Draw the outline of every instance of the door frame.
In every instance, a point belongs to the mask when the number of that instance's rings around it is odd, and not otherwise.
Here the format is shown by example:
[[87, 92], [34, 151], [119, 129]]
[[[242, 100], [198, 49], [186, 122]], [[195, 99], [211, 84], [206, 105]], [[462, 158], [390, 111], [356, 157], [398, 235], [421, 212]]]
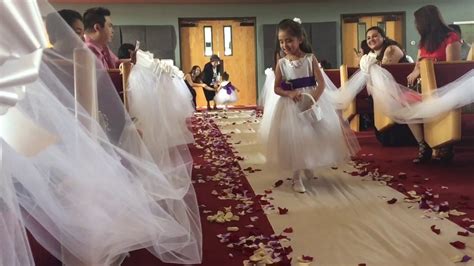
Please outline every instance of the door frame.
[[[405, 50], [406, 48], [407, 50], [406, 28], [407, 28], [406, 19], [406, 12], [404, 11], [395, 11], [391, 12], [384, 12], [362, 13], [340, 14], [340, 29], [341, 51], [341, 59], [340, 57], [341, 63], [342, 63], [344, 59], [344, 41], [343, 31], [344, 21], [353, 19], [355, 21], [357, 18], [357, 22], [360, 17], [369, 16], [381, 16], [396, 15], [401, 17], [403, 25], [402, 33], [404, 44], [402, 44]], [[354, 51], [348, 51], [349, 53]]]
[[[242, 23], [252, 23], [254, 28], [254, 39], [255, 59], [254, 57], [255, 63], [255, 73], [256, 73], [255, 77], [256, 99], [257, 104], [259, 95], [258, 82], [258, 65], [257, 34], [257, 17], [183, 17], [178, 19], [178, 33], [180, 60], [180, 66], [182, 67], [183, 64], [182, 59], [182, 53], [181, 32], [181, 27], [187, 24], [191, 25], [196, 22], [203, 21], [213, 20], [217, 21], [226, 20], [233, 20], [240, 21], [242, 25]], [[182, 71], [186, 74], [188, 72]]]

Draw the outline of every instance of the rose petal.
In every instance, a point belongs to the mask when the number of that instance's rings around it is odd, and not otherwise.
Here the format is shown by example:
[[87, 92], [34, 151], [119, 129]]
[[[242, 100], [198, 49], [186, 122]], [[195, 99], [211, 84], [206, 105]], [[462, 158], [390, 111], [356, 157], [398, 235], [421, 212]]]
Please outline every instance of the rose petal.
[[389, 204], [394, 204], [398, 201], [397, 200], [396, 198], [392, 198], [392, 199], [386, 202]]
[[287, 214], [288, 213], [288, 209], [286, 208], [282, 208], [278, 207], [279, 214], [282, 215]]
[[436, 225], [432, 225], [431, 227], [431, 231], [439, 235], [441, 232], [441, 230], [436, 228]]
[[277, 180], [279, 181], [275, 182], [274, 187], [276, 188], [282, 185], [283, 184], [283, 180]]
[[468, 237], [470, 234], [468, 231], [462, 232], [460, 231], [456, 234], [460, 236]]
[[467, 255], [463, 256], [463, 257], [460, 262], [464, 262], [463, 263], [470, 261], [472, 258], [470, 256]]
[[283, 231], [283, 232], [288, 234], [293, 233], [293, 228], [291, 227], [287, 227], [289, 228], [285, 228]]
[[454, 241], [456, 242], [450, 242], [450, 244], [454, 247], [458, 249], [465, 249], [465, 247], [466, 247], [464, 242], [458, 241]]

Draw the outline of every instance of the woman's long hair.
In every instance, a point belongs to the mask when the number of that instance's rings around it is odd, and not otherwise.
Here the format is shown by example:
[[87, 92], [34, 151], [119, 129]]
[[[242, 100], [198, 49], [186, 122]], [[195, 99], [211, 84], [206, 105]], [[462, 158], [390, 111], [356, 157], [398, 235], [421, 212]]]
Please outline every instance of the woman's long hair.
[[196, 69], [200, 68], [200, 66], [196, 65], [194, 65], [189, 73], [190, 74], [193, 81], [193, 82], [200, 83], [201, 83], [201, 79], [202, 75], [203, 72], [201, 71], [199, 75], [196, 76], [195, 73]]
[[[385, 51], [389, 46], [394, 45], [398, 47], [403, 51], [402, 47], [400, 46], [398, 42], [387, 37], [385, 31], [381, 28], [377, 26], [372, 26], [374, 27], [370, 27], [366, 32], [366, 36], [369, 31], [375, 30], [381, 35], [384, 40], [382, 44], [382, 48], [380, 53], [378, 54], [377, 59], [378, 61], [382, 61]], [[401, 59], [405, 58], [406, 61], [406, 58], [404, 57]]]
[[419, 48], [425, 48], [428, 52], [432, 52], [438, 49], [450, 32], [454, 31], [447, 26], [443, 19], [439, 10], [436, 6], [432, 5], [427, 5], [422, 7], [414, 12], [416, 28], [419, 33], [421, 37], [419, 45]]

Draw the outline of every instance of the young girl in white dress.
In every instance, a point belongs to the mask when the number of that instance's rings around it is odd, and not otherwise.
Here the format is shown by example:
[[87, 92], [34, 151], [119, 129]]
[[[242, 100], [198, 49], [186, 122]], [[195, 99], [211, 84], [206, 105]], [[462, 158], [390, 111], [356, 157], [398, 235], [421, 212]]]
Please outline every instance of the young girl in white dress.
[[222, 81], [219, 86], [218, 91], [214, 98], [214, 101], [218, 104], [223, 104], [224, 106], [224, 110], [228, 110], [228, 105], [234, 103], [238, 101], [238, 97], [237, 92], [239, 91], [229, 80], [229, 74], [225, 71], [222, 76]]
[[[312, 178], [312, 170], [319, 167], [330, 166], [349, 160], [358, 147], [357, 143], [349, 144], [350, 131], [338, 112], [334, 108], [325, 92], [325, 81], [317, 60], [312, 51], [300, 22], [289, 19], [285, 19], [278, 24], [278, 38], [280, 45], [286, 56], [280, 59], [276, 66], [274, 91], [280, 96], [273, 112], [266, 148], [267, 158], [267, 163], [282, 171], [291, 171], [293, 175], [293, 189], [297, 192], [304, 193], [306, 189], [300, 176], [300, 172], [304, 173], [307, 178]], [[317, 119], [311, 120], [305, 119], [301, 112], [306, 111], [318, 110]], [[317, 109], [313, 104], [311, 97], [316, 101]]]

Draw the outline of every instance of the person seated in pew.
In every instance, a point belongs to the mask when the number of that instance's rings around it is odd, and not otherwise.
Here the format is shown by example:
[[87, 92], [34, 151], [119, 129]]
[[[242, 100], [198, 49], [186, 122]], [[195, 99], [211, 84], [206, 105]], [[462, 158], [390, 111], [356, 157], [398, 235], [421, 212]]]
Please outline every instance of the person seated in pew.
[[469, 52], [471, 48], [471, 45], [466, 42], [466, 41], [462, 39], [462, 32], [460, 26], [455, 24], [449, 24], [448, 26], [456, 32], [459, 36], [461, 44], [461, 59], [463, 60], [467, 60], [467, 57]]
[[371, 52], [375, 53], [377, 56], [377, 60], [383, 64], [405, 63], [409, 61], [407, 61], [406, 56], [401, 47], [397, 42], [387, 37], [385, 31], [379, 27], [375, 26], [370, 28], [366, 31], [366, 38], [367, 44]]
[[[72, 59], [74, 47], [69, 43], [73, 42], [69, 39], [71, 35], [67, 34], [67, 32], [62, 32], [71, 29], [79, 36], [80, 39], [84, 41], [84, 28], [83, 19], [80, 13], [74, 10], [62, 9], [62, 10], [48, 14], [45, 20], [45, 25], [49, 40], [55, 53], [59, 54], [65, 57], [65, 58]], [[60, 20], [64, 20], [70, 27], [70, 29], [68, 29], [58, 26], [64, 23]]]
[[131, 59], [133, 53], [135, 49], [135, 45], [134, 45], [130, 43], [124, 43], [119, 47], [117, 55], [119, 59]]
[[[112, 40], [114, 32], [111, 18], [111, 14], [108, 9], [101, 7], [94, 8], [91, 8], [86, 11], [83, 16], [84, 20], [85, 34], [85, 43], [89, 48], [97, 57], [105, 69], [112, 69], [117, 68], [122, 61], [128, 61], [129, 59], [120, 59], [112, 52], [108, 46]], [[130, 56], [132, 63], [136, 63], [136, 51], [132, 51]]]
[[[417, 62], [413, 70], [407, 77], [408, 85], [413, 86], [420, 75], [420, 71], [419, 60], [423, 58], [429, 58], [435, 61], [455, 61], [461, 59], [461, 44], [459, 35], [451, 28], [447, 26], [443, 19], [439, 10], [435, 5], [427, 5], [420, 8], [414, 12], [416, 28], [421, 37], [419, 45]], [[433, 152], [431, 147], [424, 141], [424, 133], [422, 124], [410, 124], [409, 126], [418, 143], [419, 148], [418, 155], [413, 161], [415, 163], [422, 163], [431, 160]], [[454, 156], [453, 145], [450, 144], [440, 148], [437, 152], [435, 159], [444, 162], [448, 162], [452, 160]]]
[[[401, 47], [397, 42], [387, 37], [385, 31], [379, 27], [375, 26], [370, 28], [366, 32], [366, 42], [369, 52], [375, 53], [377, 55], [377, 59], [380, 64], [408, 63], [406, 56]], [[407, 125], [401, 124], [394, 124], [392, 127], [381, 132], [374, 127], [376, 138], [385, 146], [397, 146], [412, 145], [416, 143]], [[363, 43], [361, 43], [362, 48]]]
[[361, 41], [360, 46], [358, 50], [354, 49], [355, 52], [357, 57], [357, 59], [360, 63], [360, 60], [364, 54], [365, 55], [368, 54], [371, 50], [368, 45], [366, 39], [365, 39]]

